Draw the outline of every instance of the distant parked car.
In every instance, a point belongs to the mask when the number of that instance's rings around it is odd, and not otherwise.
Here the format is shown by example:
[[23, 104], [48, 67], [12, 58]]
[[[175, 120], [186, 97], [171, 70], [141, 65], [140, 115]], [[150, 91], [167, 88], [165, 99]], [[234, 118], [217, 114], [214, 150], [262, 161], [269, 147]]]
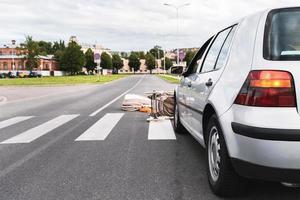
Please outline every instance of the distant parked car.
[[296, 8], [284, 8], [264, 11], [245, 18], [219, 31], [204, 44], [193, 59], [175, 92], [176, 102], [174, 120], [174, 125], [178, 133], [183, 132], [185, 127], [201, 145], [206, 148], [207, 156], [207, 171], [209, 184], [213, 192], [220, 196], [233, 196], [242, 191], [245, 181], [244, 177], [281, 182], [286, 185], [292, 185], [300, 182], [300, 42], [299, 38], [300, 32], [300, 7]]
[[0, 73], [0, 79], [6, 78], [7, 76], [8, 75], [4, 73]]
[[28, 76], [30, 78], [39, 78], [43, 76], [41, 74], [37, 72], [31, 71]]
[[19, 72], [18, 77], [21, 78], [26, 78], [28, 75], [28, 73], [24, 72]]
[[16, 72], [10, 72], [12, 71], [8, 72], [8, 77], [11, 78], [16, 78], [17, 76]]

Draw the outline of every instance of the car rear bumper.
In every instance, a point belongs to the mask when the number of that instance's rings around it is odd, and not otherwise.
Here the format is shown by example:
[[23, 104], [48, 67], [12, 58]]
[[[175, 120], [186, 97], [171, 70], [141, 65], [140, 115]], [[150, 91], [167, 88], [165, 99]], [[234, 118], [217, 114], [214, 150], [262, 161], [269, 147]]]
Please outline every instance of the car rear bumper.
[[233, 164], [237, 172], [241, 175], [246, 177], [286, 182], [300, 182], [300, 118], [296, 110], [273, 109], [272, 111], [259, 109], [259, 112], [254, 111], [254, 109], [249, 110], [239, 107], [235, 109], [235, 105], [227, 112], [219, 117], [220, 123], [223, 130], [229, 155], [232, 159]]
[[283, 182], [298, 183], [300, 179], [300, 169], [287, 169], [271, 167], [263, 166], [238, 159], [232, 158], [231, 161], [236, 172], [241, 176], [254, 179], [258, 179], [272, 181]]

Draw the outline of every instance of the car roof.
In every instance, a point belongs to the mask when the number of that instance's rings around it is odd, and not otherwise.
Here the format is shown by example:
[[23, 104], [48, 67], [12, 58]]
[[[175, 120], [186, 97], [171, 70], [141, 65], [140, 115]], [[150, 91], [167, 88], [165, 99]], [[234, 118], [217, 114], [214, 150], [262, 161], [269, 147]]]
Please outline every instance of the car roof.
[[290, 6], [284, 7], [280, 6], [282, 7], [273, 7], [259, 11], [256, 12], [252, 14], [245, 16], [238, 20], [232, 22], [230, 25], [224, 26], [224, 30], [227, 26], [228, 27], [232, 25], [237, 24], [243, 21], [244, 19], [249, 18], [257, 17], [257, 15], [263, 15], [264, 13], [268, 13], [273, 10], [278, 9], [284, 9], [295, 8], [299, 8], [300, 10], [300, 6]]

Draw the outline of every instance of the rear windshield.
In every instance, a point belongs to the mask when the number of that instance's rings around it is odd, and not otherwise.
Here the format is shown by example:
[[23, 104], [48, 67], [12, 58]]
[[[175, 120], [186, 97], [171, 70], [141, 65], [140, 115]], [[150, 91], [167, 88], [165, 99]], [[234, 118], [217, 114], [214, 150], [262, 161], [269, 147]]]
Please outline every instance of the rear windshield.
[[287, 8], [285, 9], [277, 9], [270, 12], [267, 18], [264, 40], [264, 50], [263, 54], [265, 59], [270, 60], [300, 60], [300, 8]]

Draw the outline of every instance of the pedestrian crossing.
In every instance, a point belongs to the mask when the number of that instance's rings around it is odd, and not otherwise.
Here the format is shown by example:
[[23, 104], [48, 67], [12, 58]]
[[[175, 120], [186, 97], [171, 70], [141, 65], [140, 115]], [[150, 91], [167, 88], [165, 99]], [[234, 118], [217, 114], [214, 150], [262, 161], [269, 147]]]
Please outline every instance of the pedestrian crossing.
[[86, 131], [80, 136], [74, 141], [90, 141], [105, 140], [112, 130], [124, 115], [123, 113], [108, 113], [102, 118], [93, 125]]
[[33, 117], [34, 116], [19, 116], [21, 117], [16, 117], [0, 122], [0, 129], [7, 128], [5, 127], [11, 126], [18, 123], [22, 122], [29, 119]]
[[[70, 122], [81, 115], [77, 114], [74, 114], [72, 115], [62, 115], [54, 118], [35, 127], [29, 129], [3, 141], [0, 144], [25, 144], [30, 143], [45, 135], [58, 128]], [[113, 131], [117, 126], [127, 126], [127, 123], [119, 123], [124, 117], [125, 113], [108, 113], [88, 127], [80, 136], [75, 139], [76, 142], [100, 141], [104, 141]], [[145, 127], [145, 130], [140, 130], [148, 133], [148, 140], [176, 140], [176, 138], [171, 121], [169, 120], [165, 120], [163, 121], [157, 121], [148, 123], [149, 127]], [[31, 116], [21, 116], [17, 117], [14, 117], [0, 122], [0, 135], [1, 133], [1, 129], [10, 128], [17, 124], [31, 119], [32, 120], [37, 117]], [[137, 123], [142, 123], [140, 122], [134, 122]], [[147, 137], [146, 134], [145, 132], [145, 137]]]
[[10, 144], [25, 143], [29, 143], [33, 141], [51, 131], [66, 123], [79, 116], [80, 115], [64, 115], [57, 117], [45, 123], [33, 128], [18, 135], [2, 142], [0, 143], [3, 144]]
[[169, 120], [164, 120], [162, 121], [151, 121], [149, 127], [148, 141], [149, 140], [176, 140], [176, 138], [171, 121]]

